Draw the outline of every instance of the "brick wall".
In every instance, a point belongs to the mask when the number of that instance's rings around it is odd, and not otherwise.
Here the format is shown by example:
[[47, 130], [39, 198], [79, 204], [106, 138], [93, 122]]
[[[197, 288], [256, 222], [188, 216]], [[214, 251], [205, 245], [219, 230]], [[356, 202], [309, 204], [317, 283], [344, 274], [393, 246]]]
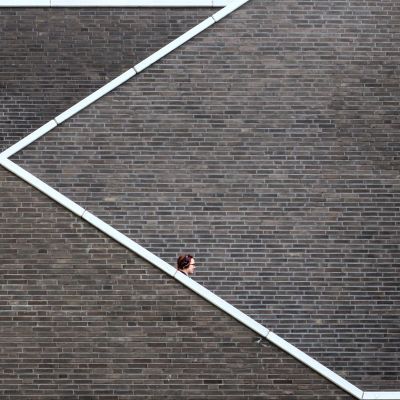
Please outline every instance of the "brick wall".
[[225, 399], [351, 399], [348, 395], [267, 342], [258, 343], [256, 335], [175, 281], [131, 253], [1, 168], [0, 173], [3, 212], [0, 220], [1, 306], [0, 349], [0, 397], [5, 400], [28, 399]]
[[198, 270], [196, 280], [365, 390], [398, 390], [399, 386], [399, 194], [399, 108], [399, 4], [394, 1], [265, 1], [254, 0], [234, 14], [68, 122], [13, 159], [26, 168], [173, 265], [179, 251], [190, 251], [196, 255]]
[[2, 62], [0, 70], [0, 100], [2, 115], [0, 122], [0, 130], [3, 141], [0, 145], [1, 150], [30, 133], [57, 115], [177, 37], [210, 15], [211, 9], [131, 8], [127, 9], [61, 8], [0, 8], [0, 58]]

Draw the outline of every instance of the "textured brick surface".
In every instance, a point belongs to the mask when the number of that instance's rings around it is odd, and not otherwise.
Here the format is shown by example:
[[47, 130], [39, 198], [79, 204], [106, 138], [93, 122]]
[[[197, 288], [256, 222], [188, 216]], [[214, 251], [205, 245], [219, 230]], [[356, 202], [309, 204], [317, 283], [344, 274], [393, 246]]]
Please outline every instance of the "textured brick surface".
[[0, 341], [0, 397], [5, 400], [28, 399], [245, 399], [314, 399], [349, 400], [350, 396], [267, 342], [257, 343], [257, 336], [201, 298], [126, 250], [7, 172], [0, 168], [3, 213], [0, 219], [1, 308]]
[[187, 250], [197, 255], [198, 281], [365, 390], [399, 390], [400, 300], [399, 283], [399, 127], [399, 6], [397, 1], [252, 1], [228, 20], [224, 20], [158, 64], [14, 158], [25, 167], [156, 254], [173, 264], [178, 253]]
[[155, 9], [63, 8], [0, 8], [0, 57], [2, 61], [0, 71], [0, 131], [3, 141], [0, 146], [2, 150], [50, 120], [112, 79], [124, 72], [210, 15], [214, 11], [210, 9], [177, 9], [159, 8]]

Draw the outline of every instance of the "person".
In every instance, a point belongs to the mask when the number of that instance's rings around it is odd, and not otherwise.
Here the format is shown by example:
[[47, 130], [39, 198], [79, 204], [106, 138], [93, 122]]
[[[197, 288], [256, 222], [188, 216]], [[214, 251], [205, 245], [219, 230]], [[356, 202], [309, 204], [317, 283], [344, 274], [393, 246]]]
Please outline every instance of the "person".
[[194, 274], [196, 268], [195, 264], [195, 260], [193, 256], [189, 254], [185, 254], [187, 255], [182, 255], [178, 257], [177, 262], [177, 269], [181, 272], [188, 276]]

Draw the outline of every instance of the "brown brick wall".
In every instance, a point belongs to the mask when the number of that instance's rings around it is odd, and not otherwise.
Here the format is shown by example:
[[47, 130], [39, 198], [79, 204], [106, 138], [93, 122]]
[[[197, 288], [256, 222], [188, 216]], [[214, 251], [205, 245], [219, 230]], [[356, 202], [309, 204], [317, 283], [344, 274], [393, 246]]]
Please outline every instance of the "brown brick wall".
[[399, 4], [394, 1], [291, 1], [267, 2], [253, 0], [231, 17], [218, 24], [61, 127], [15, 158], [19, 163], [171, 264], [179, 252], [186, 250], [196, 254], [198, 269], [196, 280], [365, 390], [398, 390], [399, 386], [399, 184], [399, 108]]
[[0, 122], [0, 131], [4, 140], [0, 145], [1, 150], [30, 133], [100, 87], [208, 17], [215, 9], [207, 9], [131, 8], [127, 9], [115, 8], [2, 8], [0, 10], [0, 58], [2, 62], [0, 70], [0, 100], [2, 115]]
[[229, 399], [348, 399], [352, 397], [265, 341], [259, 345], [256, 335], [222, 312], [56, 204], [0, 167], [0, 182], [2, 189], [2, 208], [0, 239], [1, 286], [0, 363], [0, 397], [5, 400], [28, 399]]

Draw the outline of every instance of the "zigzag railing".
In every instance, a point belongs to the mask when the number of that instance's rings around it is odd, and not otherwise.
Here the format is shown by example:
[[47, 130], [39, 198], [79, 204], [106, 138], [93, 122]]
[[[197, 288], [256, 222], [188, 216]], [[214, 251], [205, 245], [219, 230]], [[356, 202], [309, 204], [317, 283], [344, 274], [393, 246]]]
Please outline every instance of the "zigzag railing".
[[[363, 391], [317, 361], [227, 302], [173, 267], [88, 211], [13, 162], [9, 158], [55, 128], [62, 123], [124, 83], [217, 22], [229, 15], [250, 0], [175, 0], [171, 1], [155, 0], [127, 0], [116, 2], [124, 6], [128, 3], [132, 6], [165, 6], [210, 6], [219, 7], [225, 5], [222, 9], [170, 43], [62, 113], [1, 153], [0, 158], [0, 164], [5, 168], [61, 205], [139, 256], [169, 275], [241, 323], [315, 371], [357, 399], [364, 400], [400, 400], [400, 391], [390, 392], [367, 392]], [[1, 0], [0, 7], [21, 6], [33, 5], [38, 6], [55, 6], [62, 3], [67, 3], [72, 7], [74, 2], [66, 0], [46, 0], [15, 1]], [[83, 5], [87, 3], [96, 7], [100, 2], [104, 7], [108, 0], [85, 0], [78, 2]]]

